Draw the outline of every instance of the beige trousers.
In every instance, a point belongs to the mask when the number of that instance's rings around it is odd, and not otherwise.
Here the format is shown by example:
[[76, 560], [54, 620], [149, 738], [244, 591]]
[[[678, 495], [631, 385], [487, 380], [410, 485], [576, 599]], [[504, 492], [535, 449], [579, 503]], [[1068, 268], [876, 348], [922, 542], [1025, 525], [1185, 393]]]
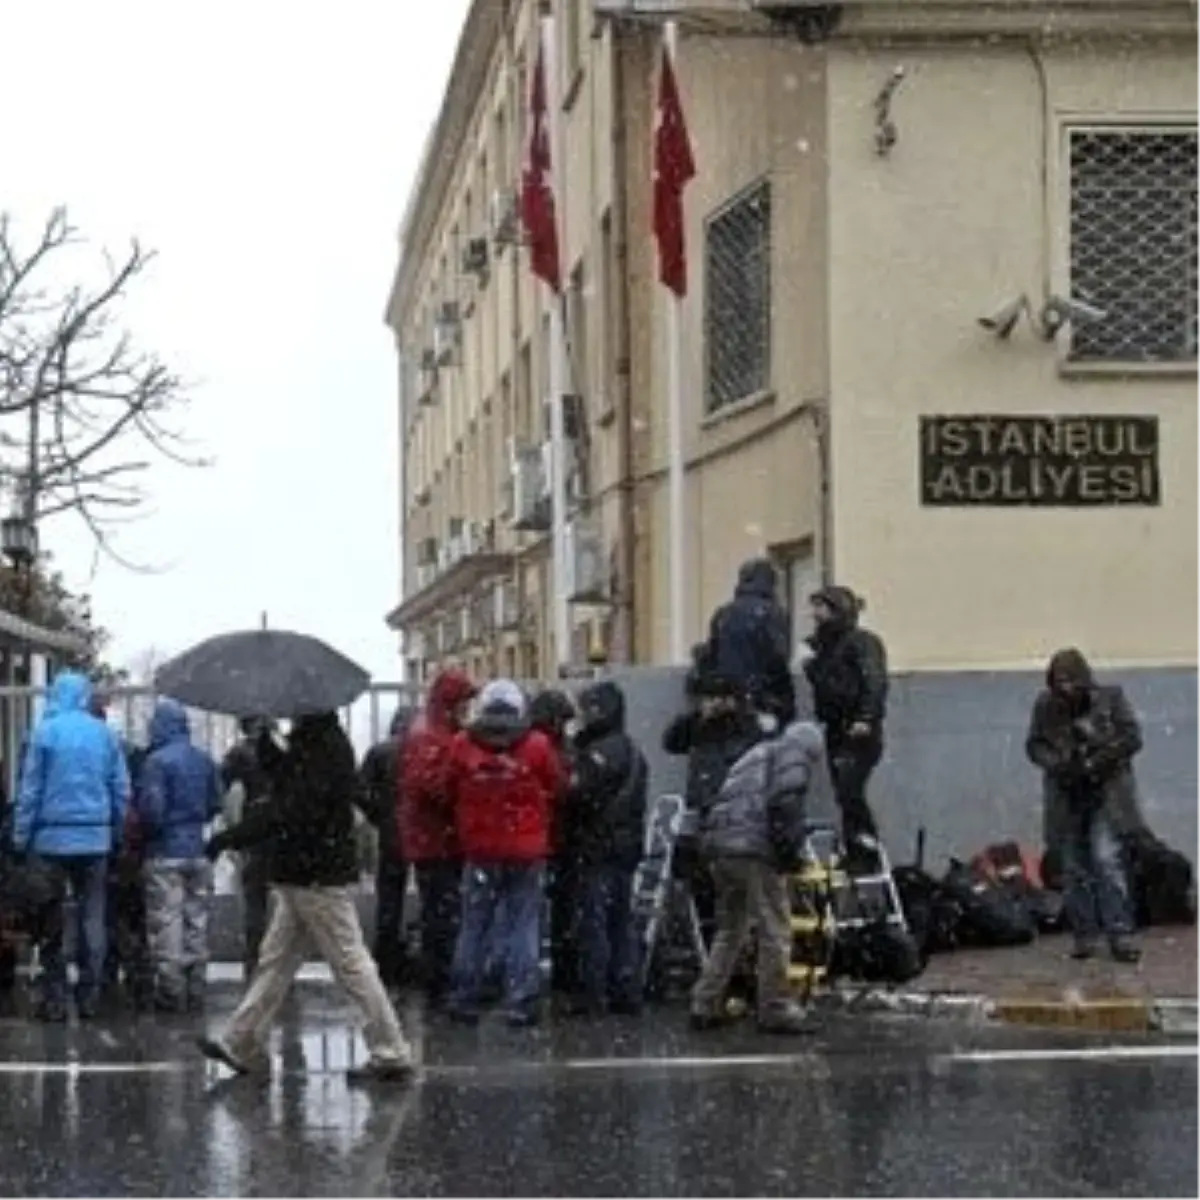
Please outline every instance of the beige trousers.
[[692, 992], [692, 1011], [707, 1016], [719, 1011], [743, 949], [753, 928], [757, 937], [757, 1007], [760, 1015], [788, 1000], [787, 976], [791, 946], [790, 907], [786, 878], [765, 862], [749, 859], [717, 860], [712, 866], [716, 907], [716, 932], [704, 969]]
[[301, 887], [279, 886], [271, 888], [274, 897], [269, 924], [261, 945], [257, 968], [243, 997], [224, 1032], [223, 1041], [236, 1060], [248, 1062], [261, 1053], [274, 1022], [301, 965], [310, 939], [331, 967], [337, 981], [359, 1007], [365, 1019], [364, 1038], [373, 1061], [409, 1061], [412, 1053], [366, 946], [350, 889], [342, 887]]

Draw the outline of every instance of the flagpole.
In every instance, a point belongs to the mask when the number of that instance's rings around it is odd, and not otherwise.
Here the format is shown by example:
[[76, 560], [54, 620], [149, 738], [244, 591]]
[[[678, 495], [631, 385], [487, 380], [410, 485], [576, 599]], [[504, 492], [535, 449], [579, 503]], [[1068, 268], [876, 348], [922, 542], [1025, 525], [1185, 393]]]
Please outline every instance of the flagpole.
[[[570, 610], [567, 596], [566, 531], [567, 520], [566, 455], [563, 404], [566, 375], [566, 352], [562, 294], [552, 294], [549, 314], [548, 381], [550, 397], [551, 479], [551, 522], [553, 601], [553, 632], [556, 663], [560, 668], [570, 663], [571, 652]], [[549, 15], [542, 18], [539, 29], [544, 65], [551, 148], [551, 180], [556, 199], [555, 210], [560, 229], [567, 202], [565, 183], [565, 152], [561, 114], [561, 90], [554, 17]], [[559, 235], [557, 244], [563, 248], [566, 244]]]
[[[684, 482], [682, 350], [681, 298], [669, 289], [664, 289], [666, 297], [668, 488], [670, 660], [678, 665], [688, 662], [685, 592], [686, 571], [685, 550], [685, 505]], [[676, 59], [678, 34], [676, 22], [668, 20], [664, 27], [665, 46], [673, 66]]]

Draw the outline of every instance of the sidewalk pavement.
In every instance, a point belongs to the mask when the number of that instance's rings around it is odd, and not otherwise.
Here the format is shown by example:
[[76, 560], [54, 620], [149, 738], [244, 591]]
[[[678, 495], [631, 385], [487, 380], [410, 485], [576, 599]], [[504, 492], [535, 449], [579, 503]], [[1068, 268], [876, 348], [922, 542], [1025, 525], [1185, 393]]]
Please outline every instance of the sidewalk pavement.
[[933, 957], [922, 975], [892, 994], [876, 991], [866, 994], [852, 987], [841, 989], [840, 997], [847, 1005], [940, 1016], [984, 1017], [1021, 1023], [1112, 1030], [1168, 1029], [1186, 1032], [1195, 1029], [1197, 988], [1197, 929], [1184, 927], [1148, 929], [1139, 936], [1144, 958], [1137, 966], [1116, 964], [1103, 951], [1093, 960], [1078, 962], [1069, 957], [1071, 942], [1068, 936], [1045, 936], [1026, 946], [964, 950]]

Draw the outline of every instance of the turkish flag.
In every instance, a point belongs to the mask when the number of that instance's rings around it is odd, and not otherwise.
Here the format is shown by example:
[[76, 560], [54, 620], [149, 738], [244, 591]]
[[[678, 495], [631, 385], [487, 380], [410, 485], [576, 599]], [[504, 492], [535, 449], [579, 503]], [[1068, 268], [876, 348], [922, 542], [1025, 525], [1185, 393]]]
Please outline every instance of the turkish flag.
[[654, 197], [653, 230], [659, 250], [659, 279], [680, 298], [686, 293], [687, 281], [683, 196], [685, 186], [695, 177], [696, 171], [670, 52], [663, 44], [658, 103], [658, 118], [654, 147]]
[[535, 276], [544, 281], [556, 294], [560, 289], [560, 271], [555, 200], [549, 179], [551, 160], [545, 70], [542, 51], [539, 47], [532, 79], [530, 102], [531, 129], [527, 163], [522, 176], [521, 215], [530, 250], [531, 268]]

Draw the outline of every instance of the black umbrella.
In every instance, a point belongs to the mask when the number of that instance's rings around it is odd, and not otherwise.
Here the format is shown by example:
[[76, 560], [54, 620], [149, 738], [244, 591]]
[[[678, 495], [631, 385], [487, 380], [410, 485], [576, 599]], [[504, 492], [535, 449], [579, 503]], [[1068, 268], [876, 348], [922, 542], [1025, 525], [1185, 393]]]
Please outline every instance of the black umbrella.
[[208, 639], [163, 665], [155, 674], [155, 689], [161, 694], [198, 709], [237, 716], [269, 716], [282, 718], [335, 710], [353, 701], [367, 689], [370, 675], [360, 666], [316, 638], [288, 631], [263, 629], [221, 635]]

